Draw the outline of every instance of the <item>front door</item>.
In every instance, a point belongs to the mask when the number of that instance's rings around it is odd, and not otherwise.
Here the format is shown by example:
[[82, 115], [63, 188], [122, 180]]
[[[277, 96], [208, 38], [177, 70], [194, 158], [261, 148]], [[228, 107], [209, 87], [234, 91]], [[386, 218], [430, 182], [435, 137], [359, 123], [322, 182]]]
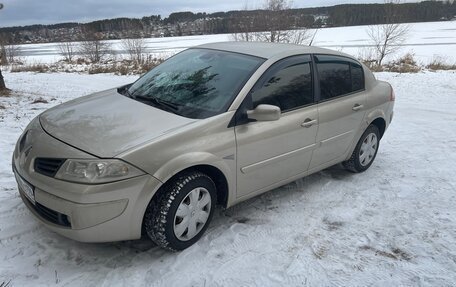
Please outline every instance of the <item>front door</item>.
[[274, 121], [252, 122], [247, 122], [236, 125], [235, 129], [237, 146], [237, 196], [242, 197], [307, 171], [315, 145], [318, 123], [317, 124], [318, 112], [314, 100], [312, 68], [310, 56], [295, 56], [274, 64], [262, 77], [245, 100], [239, 111], [245, 114], [245, 110], [252, 109], [261, 104], [268, 104], [280, 107], [282, 114], [279, 120]]

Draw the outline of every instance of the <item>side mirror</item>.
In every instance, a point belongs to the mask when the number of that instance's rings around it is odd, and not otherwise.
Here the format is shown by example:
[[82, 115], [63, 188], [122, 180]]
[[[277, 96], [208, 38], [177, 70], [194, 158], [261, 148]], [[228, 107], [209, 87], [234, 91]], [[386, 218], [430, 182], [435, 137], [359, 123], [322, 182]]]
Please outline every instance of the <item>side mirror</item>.
[[251, 110], [247, 111], [247, 115], [248, 119], [259, 121], [275, 121], [279, 119], [281, 115], [281, 111], [279, 107], [271, 105], [265, 104], [260, 104], [253, 110]]

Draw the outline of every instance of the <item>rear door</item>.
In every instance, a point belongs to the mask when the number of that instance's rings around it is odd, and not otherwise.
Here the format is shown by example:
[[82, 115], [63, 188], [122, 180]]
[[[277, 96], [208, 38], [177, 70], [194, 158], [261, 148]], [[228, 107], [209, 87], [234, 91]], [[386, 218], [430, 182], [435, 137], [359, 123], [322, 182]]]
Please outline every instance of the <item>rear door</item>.
[[[235, 128], [237, 147], [237, 196], [242, 197], [259, 190], [264, 189], [271, 185], [307, 171], [312, 156], [312, 152], [315, 147], [315, 140], [317, 132], [317, 120], [318, 114], [314, 99], [313, 78], [311, 57], [307, 55], [288, 58], [275, 64], [262, 76], [241, 106], [238, 112], [241, 116]], [[280, 107], [283, 113], [278, 121], [248, 122], [245, 117], [246, 111], [252, 109], [261, 104], [268, 104]]]
[[314, 58], [318, 80], [319, 96], [318, 110], [319, 116], [319, 127], [316, 141], [318, 146], [314, 153], [310, 167], [310, 169], [316, 168], [331, 161], [340, 159], [346, 152], [354, 139], [356, 133], [359, 129], [365, 114], [365, 106], [366, 96], [364, 84], [364, 74], [363, 69], [360, 64], [349, 58], [330, 55], [314, 55]]

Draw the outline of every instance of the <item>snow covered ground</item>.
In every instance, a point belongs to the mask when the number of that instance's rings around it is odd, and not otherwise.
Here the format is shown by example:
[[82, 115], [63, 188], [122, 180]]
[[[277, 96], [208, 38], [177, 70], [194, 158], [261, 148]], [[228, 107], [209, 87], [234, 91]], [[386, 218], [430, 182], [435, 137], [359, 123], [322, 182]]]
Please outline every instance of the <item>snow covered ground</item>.
[[[6, 84], [17, 92], [11, 97], [0, 97], [0, 212], [0, 282], [10, 282], [11, 286], [278, 286], [400, 286], [452, 286], [456, 281], [456, 181], [454, 167], [456, 160], [456, 72], [423, 72], [416, 74], [379, 73], [377, 77], [390, 82], [396, 90], [395, 118], [381, 143], [379, 153], [372, 167], [363, 174], [352, 174], [336, 166], [257, 197], [225, 211], [218, 210], [208, 231], [197, 244], [179, 253], [171, 253], [153, 246], [147, 240], [102, 244], [82, 244], [62, 237], [48, 230], [35, 220], [19, 198], [10, 163], [14, 145], [22, 130], [33, 117], [49, 107], [82, 95], [133, 81], [135, 77], [106, 75], [5, 73]], [[31, 103], [40, 97], [50, 103]]]
[[[455, 64], [456, 62], [456, 21], [416, 23], [408, 24], [410, 28], [408, 36], [405, 42], [396, 55], [386, 60], [390, 60], [407, 53], [413, 53], [420, 64], [427, 65], [435, 59], [438, 59], [448, 64]], [[314, 41], [314, 45], [341, 51], [348, 53], [354, 56], [367, 56], [370, 41], [366, 32], [368, 26], [354, 26], [350, 27], [324, 28], [318, 31]], [[151, 38], [146, 40], [148, 52], [155, 54], [159, 57], [166, 57], [184, 49], [193, 46], [213, 42], [228, 41], [233, 39], [231, 34], [188, 36], [181, 37]], [[36, 44], [22, 45], [22, 53], [25, 60], [30, 63], [53, 63], [63, 58], [59, 55], [57, 44], [53, 43], [47, 44]], [[118, 53], [122, 53], [122, 47], [119, 40], [110, 41], [112, 49]], [[314, 29], [310, 33], [314, 34]]]

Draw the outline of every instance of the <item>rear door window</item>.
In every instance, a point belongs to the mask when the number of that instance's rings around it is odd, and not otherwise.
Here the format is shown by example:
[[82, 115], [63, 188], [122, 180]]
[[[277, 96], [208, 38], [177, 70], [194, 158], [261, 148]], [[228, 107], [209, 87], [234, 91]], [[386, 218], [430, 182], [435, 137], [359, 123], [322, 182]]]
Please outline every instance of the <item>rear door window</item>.
[[320, 87], [320, 100], [323, 101], [360, 91], [364, 89], [364, 73], [361, 65], [350, 59], [342, 57], [325, 55], [319, 55], [315, 56], [319, 79]]

